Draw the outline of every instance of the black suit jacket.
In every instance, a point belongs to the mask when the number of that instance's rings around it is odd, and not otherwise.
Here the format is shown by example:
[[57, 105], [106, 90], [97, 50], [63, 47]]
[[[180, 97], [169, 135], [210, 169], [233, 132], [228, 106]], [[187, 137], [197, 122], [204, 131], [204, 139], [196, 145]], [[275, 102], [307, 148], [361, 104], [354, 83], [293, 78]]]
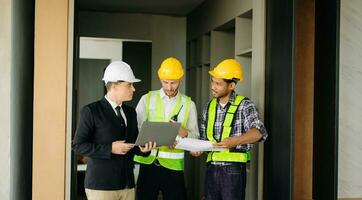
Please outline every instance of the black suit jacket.
[[134, 143], [137, 137], [138, 133], [136, 112], [133, 108], [123, 104], [122, 107], [127, 119], [127, 127], [124, 129], [119, 119], [116, 115], [113, 109], [107, 100], [104, 98], [99, 101], [90, 104], [83, 107], [80, 112], [79, 122], [73, 142], [73, 148], [76, 153], [89, 157], [84, 184], [85, 188], [99, 190], [117, 190], [127, 188], [132, 188], [135, 186], [133, 173], [134, 165], [133, 158], [134, 154], [146, 156], [150, 154], [143, 154], [138, 147], [135, 147], [124, 155], [111, 154], [112, 146], [112, 142], [119, 140], [124, 140], [128, 143]]

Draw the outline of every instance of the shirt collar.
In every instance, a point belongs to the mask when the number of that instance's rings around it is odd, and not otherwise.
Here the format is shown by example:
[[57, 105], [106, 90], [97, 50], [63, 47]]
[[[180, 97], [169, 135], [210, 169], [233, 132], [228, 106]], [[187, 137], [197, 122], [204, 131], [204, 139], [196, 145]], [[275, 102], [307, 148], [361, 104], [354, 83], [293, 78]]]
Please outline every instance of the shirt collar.
[[167, 98], [171, 100], [174, 99], [178, 98], [180, 94], [180, 91], [177, 92], [176, 96], [169, 98], [165, 93], [162, 87], [160, 90], [160, 95], [162, 99]]
[[114, 109], [118, 106], [123, 107], [122, 106], [122, 102], [120, 105], [117, 105], [115, 102], [111, 101], [105, 94], [105, 99], [109, 102], [113, 109]]

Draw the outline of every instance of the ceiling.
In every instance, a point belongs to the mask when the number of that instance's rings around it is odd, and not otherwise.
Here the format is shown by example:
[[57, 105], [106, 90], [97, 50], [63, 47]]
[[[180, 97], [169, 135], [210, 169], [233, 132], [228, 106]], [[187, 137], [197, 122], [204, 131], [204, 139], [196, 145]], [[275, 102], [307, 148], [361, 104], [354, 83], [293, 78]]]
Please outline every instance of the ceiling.
[[185, 16], [191, 11], [199, 5], [206, 0], [75, 0], [77, 9], [84, 11], [90, 11], [113, 12], [120, 12], [137, 13], [156, 14], [178, 16]]

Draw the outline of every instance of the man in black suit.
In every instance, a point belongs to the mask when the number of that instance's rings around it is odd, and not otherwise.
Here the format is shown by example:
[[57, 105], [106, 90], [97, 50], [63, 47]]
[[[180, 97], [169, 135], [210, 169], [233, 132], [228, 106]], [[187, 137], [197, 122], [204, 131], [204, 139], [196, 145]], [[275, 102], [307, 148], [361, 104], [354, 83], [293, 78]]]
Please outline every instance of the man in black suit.
[[107, 90], [107, 94], [100, 100], [85, 106], [81, 109], [79, 121], [73, 143], [73, 148], [76, 153], [89, 157], [84, 184], [88, 200], [121, 200], [125, 199], [130, 200], [135, 198], [134, 189], [135, 184], [133, 171], [134, 167], [133, 158], [135, 154], [144, 156], [148, 156], [152, 148], [155, 148], [156, 144], [152, 142], [148, 142], [142, 147], [134, 147], [134, 143], [137, 137], [138, 133], [136, 112], [133, 108], [123, 104], [123, 102], [132, 100], [135, 89], [132, 83], [141, 81], [135, 78], [132, 70], [128, 64], [122, 61], [116, 61], [108, 65], [104, 73], [103, 82], [104, 80]]

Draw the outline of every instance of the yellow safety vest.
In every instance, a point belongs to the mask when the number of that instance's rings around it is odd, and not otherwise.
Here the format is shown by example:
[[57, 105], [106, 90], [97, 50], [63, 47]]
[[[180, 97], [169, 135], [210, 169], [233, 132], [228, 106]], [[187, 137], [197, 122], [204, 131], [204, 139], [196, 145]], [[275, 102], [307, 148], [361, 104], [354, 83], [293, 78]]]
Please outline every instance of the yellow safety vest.
[[[217, 161], [222, 162], [236, 162], [245, 163], [250, 160], [250, 152], [242, 153], [244, 152], [230, 152], [229, 149], [219, 152], [209, 152], [207, 158], [207, 162]], [[233, 104], [229, 106], [224, 118], [223, 126], [221, 136], [221, 141], [226, 138], [230, 136], [232, 129], [232, 123], [235, 117], [238, 107], [242, 101], [246, 97], [237, 95]], [[216, 143], [216, 139], [214, 137], [214, 125], [216, 117], [217, 100], [215, 98], [209, 103], [208, 114], [207, 119], [208, 119], [206, 132], [208, 140]]]
[[[147, 121], [160, 122], [168, 122], [172, 116], [178, 113], [182, 104], [183, 106], [178, 116], [178, 122], [182, 123], [182, 127], [186, 127], [187, 122], [189, 114], [189, 110], [191, 99], [185, 95], [180, 94], [177, 100], [173, 110], [165, 120], [164, 115], [164, 106], [161, 97], [159, 89], [158, 91], [150, 91], [146, 96], [146, 111]], [[151, 164], [157, 159], [162, 166], [169, 169], [173, 170], [182, 171], [184, 168], [184, 151], [177, 149], [171, 149], [166, 146], [162, 146], [154, 150], [153, 149], [148, 157], [139, 156], [135, 155], [134, 161], [142, 164]]]

